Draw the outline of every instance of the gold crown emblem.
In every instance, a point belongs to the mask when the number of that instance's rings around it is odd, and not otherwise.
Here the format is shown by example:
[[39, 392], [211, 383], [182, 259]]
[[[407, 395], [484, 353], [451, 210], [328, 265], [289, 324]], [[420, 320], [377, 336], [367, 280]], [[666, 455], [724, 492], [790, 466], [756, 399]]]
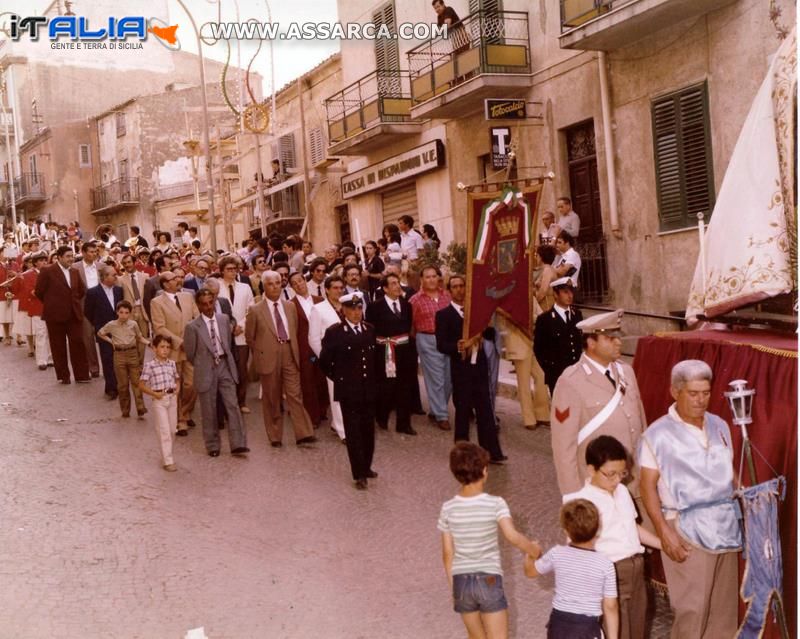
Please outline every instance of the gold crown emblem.
[[495, 220], [495, 225], [498, 232], [501, 237], [516, 235], [518, 231], [519, 223], [519, 217], [507, 216]]

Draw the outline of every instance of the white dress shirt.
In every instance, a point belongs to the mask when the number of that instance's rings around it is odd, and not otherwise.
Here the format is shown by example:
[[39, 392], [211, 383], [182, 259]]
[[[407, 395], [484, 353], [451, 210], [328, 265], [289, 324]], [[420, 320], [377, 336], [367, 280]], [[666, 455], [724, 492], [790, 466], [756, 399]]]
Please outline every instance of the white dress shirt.
[[553, 264], [553, 267], [557, 268], [566, 262], [577, 269], [573, 275], [569, 276], [572, 280], [574, 287], [578, 288], [578, 278], [581, 266], [581, 259], [578, 253], [574, 248], [570, 247], [567, 251], [557, 256]]
[[234, 338], [237, 346], [246, 345], [246, 338], [244, 332], [246, 316], [249, 309], [254, 303], [254, 298], [251, 285], [237, 281], [233, 282], [234, 292], [234, 300], [231, 302], [228, 282], [221, 280], [220, 285], [219, 297], [227, 299], [231, 303], [232, 313], [237, 325], [241, 327], [242, 333]]
[[99, 284], [99, 279], [96, 262], [91, 263], [93, 264], [87, 264], [84, 260], [83, 265], [86, 281], [87, 290]]
[[114, 294], [113, 287], [108, 287], [102, 284], [102, 289], [103, 289], [107, 298], [112, 309], [115, 309]]
[[318, 283], [312, 279], [308, 281], [308, 285], [309, 291], [311, 295], [315, 295], [324, 299], [328, 298], [327, 297], [324, 285], [324, 281], [319, 283]]
[[67, 269], [62, 266], [59, 261], [58, 265], [64, 275], [64, 276], [69, 287], [71, 288], [71, 282], [70, 269]]
[[303, 297], [299, 295], [294, 296], [299, 302], [308, 320], [312, 309], [314, 305], [314, 303], [310, 295], [307, 297]]
[[326, 300], [313, 306], [309, 320], [309, 345], [316, 355], [319, 356], [321, 352], [321, 343], [327, 328], [332, 325], [340, 323], [340, 317], [328, 300]]
[[278, 311], [282, 321], [288, 339], [290, 339], [289, 325], [287, 316], [283, 304], [283, 298], [282, 298], [276, 302], [267, 298], [264, 298], [268, 305], [268, 309], [276, 331], [276, 337], [278, 334], [277, 325], [275, 322], [275, 305], [277, 304]]
[[628, 490], [622, 483], [618, 484], [613, 494], [603, 489], [591, 484], [591, 480], [587, 478], [585, 486], [581, 490], [563, 496], [563, 503], [577, 499], [586, 499], [595, 505], [600, 515], [601, 524], [598, 537], [595, 542], [595, 550], [614, 562], [645, 552], [640, 542], [636, 521], [637, 515], [634, 503]]
[[560, 216], [556, 223], [558, 224], [561, 229], [566, 231], [574, 238], [578, 238], [580, 227], [580, 219], [578, 215], [574, 210], [570, 210], [566, 215]]
[[566, 313], [568, 309], [572, 315], [575, 312], [570, 309], [565, 308], [556, 303], [553, 307], [553, 311], [554, 309], [566, 324], [567, 319], [566, 318]]
[[419, 232], [412, 228], [407, 233], [400, 232], [401, 244], [401, 250], [409, 260], [415, 260], [418, 256], [418, 252], [424, 249], [424, 242], [422, 237]]
[[451, 305], [459, 314], [462, 318], [464, 318], [464, 314], [463, 305], [458, 304], [453, 301], [451, 301]]
[[395, 310], [394, 306], [396, 303], [398, 312], [401, 312], [400, 302], [400, 298], [392, 300], [388, 295], [384, 295], [384, 298], [389, 308], [394, 314]]

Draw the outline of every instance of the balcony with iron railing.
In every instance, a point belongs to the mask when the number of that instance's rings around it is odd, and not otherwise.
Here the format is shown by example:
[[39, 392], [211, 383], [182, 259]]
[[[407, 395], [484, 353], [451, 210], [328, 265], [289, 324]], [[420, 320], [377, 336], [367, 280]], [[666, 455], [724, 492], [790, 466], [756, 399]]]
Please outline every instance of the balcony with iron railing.
[[125, 206], [139, 204], [139, 185], [138, 178], [120, 178], [104, 185], [91, 189], [92, 203], [92, 214], [105, 214], [113, 212], [116, 209]]
[[560, 47], [566, 49], [612, 51], [636, 42], [659, 30], [690, 19], [696, 18], [732, 3], [737, 0], [560, 0], [561, 24]]
[[377, 70], [361, 78], [325, 100], [327, 116], [329, 145], [328, 152], [333, 155], [360, 155], [370, 150], [393, 142], [402, 137], [419, 133], [420, 123], [411, 121], [411, 100], [409, 72], [400, 70]]
[[498, 91], [502, 91], [502, 98], [514, 98], [525, 97], [528, 88], [532, 85], [528, 13], [512, 11], [480, 11], [469, 15], [448, 30], [447, 36], [438, 36], [423, 43], [407, 53], [410, 73], [412, 105], [411, 114], [413, 118], [427, 117], [448, 118], [464, 115], [481, 109], [485, 98], [498, 97]]
[[[14, 199], [16, 207], [24, 209], [39, 205], [47, 199], [45, 184], [45, 179], [43, 173], [24, 173], [13, 180]], [[11, 190], [8, 184], [5, 184], [6, 192], [3, 202], [6, 207], [10, 207], [11, 203]]]

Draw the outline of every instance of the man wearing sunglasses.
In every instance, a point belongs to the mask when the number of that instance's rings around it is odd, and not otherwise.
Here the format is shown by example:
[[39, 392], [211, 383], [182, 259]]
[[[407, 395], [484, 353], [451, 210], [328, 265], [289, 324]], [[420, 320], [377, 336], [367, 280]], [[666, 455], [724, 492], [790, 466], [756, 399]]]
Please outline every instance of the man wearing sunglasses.
[[[632, 367], [621, 361], [621, 327], [622, 309], [593, 316], [578, 323], [577, 328], [582, 332], [583, 352], [579, 360], [564, 370], [555, 385], [551, 409], [551, 432], [553, 455], [559, 489], [562, 495], [580, 491], [588, 475], [585, 453], [589, 440], [601, 435], [609, 435], [623, 444], [631, 461], [647, 423], [636, 379]], [[637, 470], [632, 468], [628, 488], [635, 500], [639, 497]]]

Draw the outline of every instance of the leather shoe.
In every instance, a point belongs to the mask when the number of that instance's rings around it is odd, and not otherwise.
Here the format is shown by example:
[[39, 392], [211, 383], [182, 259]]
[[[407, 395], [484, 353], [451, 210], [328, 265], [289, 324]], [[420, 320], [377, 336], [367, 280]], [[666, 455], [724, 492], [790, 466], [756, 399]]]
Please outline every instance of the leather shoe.
[[241, 455], [245, 455], [251, 451], [248, 447], [237, 447], [231, 451], [232, 454], [237, 456]]
[[361, 490], [366, 490], [368, 486], [367, 479], [363, 478], [355, 481], [355, 485], [356, 489]]
[[130, 417], [130, 413], [122, 413], [121, 416], [123, 418], [128, 418]]
[[438, 421], [435, 416], [431, 413], [428, 413], [427, 415], [429, 420], [435, 423]]
[[508, 458], [506, 455], [502, 455], [501, 457], [495, 458], [490, 459], [489, 463], [492, 464], [499, 465], [503, 465], [506, 460], [507, 462]]
[[177, 471], [177, 468], [175, 464], [168, 464], [163, 466], [163, 469], [169, 472], [173, 472]]
[[64, 380], [59, 380], [59, 383], [63, 385], [67, 385], [71, 384], [71, 381], [68, 379]]
[[524, 428], [530, 431], [534, 431], [538, 429], [539, 425], [538, 423], [534, 424], [527, 424], [523, 427], [526, 427]]
[[416, 436], [418, 433], [411, 427], [407, 428], [409, 429], [399, 429], [398, 428], [397, 433], [403, 434], [411, 436]]
[[308, 436], [300, 439], [296, 441], [296, 445], [310, 444], [314, 443], [318, 441], [316, 437], [312, 435], [313, 436]]
[[220, 451], [219, 450], [216, 450], [212, 451], [208, 451], [208, 455], [211, 457], [217, 457], [220, 455]]
[[76, 383], [83, 384], [89, 384], [91, 380], [87, 379], [85, 380], [76, 380]]
[[180, 429], [176, 431], [175, 435], [178, 436], [183, 437], [187, 437], [188, 435], [188, 430], [184, 429]]
[[46, 370], [47, 368], [47, 366], [45, 365], [40, 365], [38, 366], [39, 370]]
[[112, 393], [105, 393], [106, 398], [110, 401], [116, 400], [118, 397], [118, 393], [114, 392], [110, 392]]
[[437, 425], [440, 430], [447, 431], [451, 430], [451, 427], [447, 419], [443, 420], [441, 420], [437, 421]]
[[99, 378], [100, 374], [99, 372], [92, 372], [91, 375], [92, 378]]
[[282, 447], [282, 442], [278, 441], [274, 441], [270, 443], [273, 448], [278, 448]]
[[378, 477], [378, 473], [370, 469], [367, 473], [367, 478], [371, 478], [373, 479]]
[[240, 409], [241, 413], [244, 414], [250, 414], [251, 412], [251, 410], [246, 406], [241, 406]]
[[347, 443], [346, 438], [343, 438], [340, 440], [343, 445], [346, 445]]
[[548, 421], [537, 421], [536, 426], [539, 427], [550, 428], [550, 422]]
[[196, 424], [195, 423], [192, 419], [188, 419], [187, 422], [187, 426], [190, 428], [195, 428]]
[[388, 430], [388, 424], [385, 422], [376, 421], [376, 425], [379, 426], [377, 427], [383, 430]]

